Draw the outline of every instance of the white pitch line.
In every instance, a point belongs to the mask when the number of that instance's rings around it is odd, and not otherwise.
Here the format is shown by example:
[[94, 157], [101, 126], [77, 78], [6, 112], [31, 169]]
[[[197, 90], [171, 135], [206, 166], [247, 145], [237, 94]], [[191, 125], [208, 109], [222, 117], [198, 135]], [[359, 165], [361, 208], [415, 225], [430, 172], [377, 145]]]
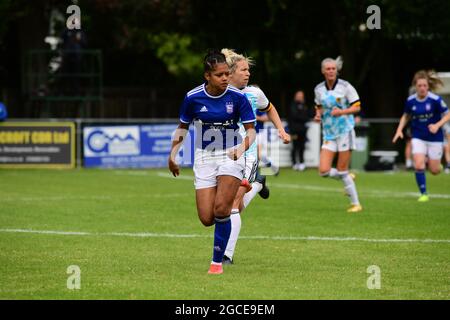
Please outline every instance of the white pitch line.
[[[272, 183], [269, 185], [277, 188], [294, 189], [300, 189], [312, 191], [340, 192], [341, 193], [343, 192], [343, 188], [334, 188], [317, 186], [296, 184], [288, 184]], [[374, 189], [375, 190], [361, 190], [360, 193], [365, 194], [376, 196], [403, 197], [418, 197], [420, 193], [410, 192], [395, 192], [378, 190]], [[434, 193], [429, 196], [432, 198], [450, 199], [450, 194], [434, 194]]]
[[[352, 237], [329, 237], [307, 236], [241, 236], [240, 239], [253, 240], [264, 240], [287, 241], [319, 241], [352, 242], [392, 243], [450, 243], [450, 240], [444, 239], [376, 239]], [[0, 229], [0, 233], [21, 233], [55, 235], [86, 236], [116, 236], [123, 237], [146, 238], [212, 238], [212, 235], [186, 234], [154, 233], [148, 233], [144, 232], [138, 233], [124, 233], [118, 232], [104, 233], [84, 232], [62, 231], [43, 230], [23, 229]]]
[[[321, 187], [323, 186], [306, 185], [299, 183], [300, 184], [278, 183], [271, 183], [268, 185], [276, 188], [293, 189], [298, 189], [311, 191], [332, 192], [342, 193], [344, 188]], [[402, 197], [418, 197], [420, 193], [414, 192], [395, 192], [373, 189], [375, 190], [361, 190], [360, 193], [379, 197], [379, 196]], [[175, 178], [170, 174], [162, 172], [157, 172], [156, 175], [160, 177], [166, 178], [188, 180], [193, 180], [193, 176], [179, 176]], [[431, 194], [430, 196], [431, 198], [450, 199], [450, 194]]]
[[57, 201], [78, 200], [110, 200], [113, 198], [110, 196], [46, 196], [38, 197], [16, 196], [18, 197], [11, 196], [7, 196], [3, 198], [2, 197], [1, 201], [21, 201], [25, 202], [40, 201]]
[[[8, 196], [0, 199], [2, 202], [9, 201], [15, 202], [20, 201], [26, 202], [41, 201], [58, 201], [81, 200], [85, 200], [90, 201], [88, 200], [100, 201], [105, 200], [110, 201], [114, 199], [118, 199], [117, 197], [113, 198], [112, 196], [53, 196], [31, 197], [18, 196], [16, 197], [12, 196]], [[168, 193], [160, 194], [150, 193], [145, 196], [149, 198], [164, 198], [185, 197], [190, 194], [184, 193]], [[129, 195], [121, 195], [120, 199], [128, 198], [127, 199], [137, 198], [142, 199], [142, 195], [127, 194]]]
[[[272, 183], [269, 185], [277, 188], [294, 189], [299, 189], [313, 191], [339, 192], [342, 193], [344, 188], [334, 188], [317, 186], [296, 184], [288, 184]], [[383, 191], [374, 189], [376, 190], [361, 190], [360, 193], [363, 194], [368, 194], [374, 196], [379, 196], [400, 197], [418, 197], [420, 193], [410, 192], [399, 192]], [[433, 198], [450, 199], [450, 194], [431, 194], [430, 197]]]
[[83, 235], [85, 236], [94, 234], [87, 232], [81, 232], [63, 231], [43, 230], [20, 229], [0, 229], [0, 232], [7, 233], [29, 233], [42, 234], [63, 235]]
[[[278, 183], [271, 183], [268, 185], [276, 188], [291, 189], [298, 189], [311, 191], [330, 192], [342, 193], [344, 188], [322, 187], [323, 186], [306, 185], [299, 183], [300, 184]], [[418, 197], [420, 193], [416, 192], [394, 192], [382, 190], [375, 190], [361, 190], [360, 193], [366, 195], [379, 197], [381, 196], [385, 196], [401, 198], [406, 197]], [[167, 178], [175, 180], [186, 180], [193, 181], [194, 177], [192, 176], [185, 176], [181, 175], [175, 178], [169, 173], [160, 171], [155, 173], [158, 177]], [[429, 197], [439, 199], [450, 199], [450, 194], [431, 194]], [[136, 174], [132, 172], [122, 172], [119, 174], [142, 175], [147, 175], [147, 172]]]
[[160, 177], [173, 179], [184, 180], [188, 180], [193, 181], [194, 179], [194, 177], [192, 176], [186, 176], [180, 175], [176, 177], [175, 178], [172, 174], [168, 173], [161, 172], [157, 172], [156, 175]]

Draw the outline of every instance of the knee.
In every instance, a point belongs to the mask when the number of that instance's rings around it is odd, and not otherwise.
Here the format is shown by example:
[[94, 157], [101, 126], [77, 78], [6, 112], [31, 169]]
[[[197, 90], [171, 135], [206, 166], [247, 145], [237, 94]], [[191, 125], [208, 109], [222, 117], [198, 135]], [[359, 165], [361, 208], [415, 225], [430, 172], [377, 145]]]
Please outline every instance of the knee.
[[430, 170], [431, 174], [436, 175], [438, 175], [441, 171], [442, 170], [438, 167], [439, 168], [430, 168]]
[[225, 217], [230, 215], [230, 210], [228, 207], [228, 206], [223, 203], [219, 203], [214, 206], [214, 215], [217, 217]]
[[425, 164], [415, 164], [414, 168], [415, 168], [416, 171], [425, 171], [426, 167], [425, 168]]
[[198, 215], [199, 219], [203, 225], [207, 227], [210, 226], [214, 225], [214, 215], [212, 211], [209, 211], [198, 209]]
[[214, 225], [214, 216], [210, 217], [200, 217], [200, 220], [203, 225], [207, 227]]

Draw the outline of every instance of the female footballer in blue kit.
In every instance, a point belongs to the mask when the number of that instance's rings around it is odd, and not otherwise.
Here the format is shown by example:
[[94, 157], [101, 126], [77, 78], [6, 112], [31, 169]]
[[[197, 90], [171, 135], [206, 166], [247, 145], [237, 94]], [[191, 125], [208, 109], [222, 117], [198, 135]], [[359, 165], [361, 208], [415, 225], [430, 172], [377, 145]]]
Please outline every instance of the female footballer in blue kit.
[[413, 81], [413, 85], [417, 91], [407, 99], [404, 110], [397, 129], [392, 141], [395, 143], [399, 138], [403, 139], [403, 129], [411, 119], [412, 147], [413, 160], [415, 170], [416, 182], [422, 195], [418, 199], [419, 202], [426, 202], [430, 200], [427, 194], [425, 172], [428, 157], [428, 167], [431, 173], [435, 175], [440, 173], [441, 169], [441, 160], [443, 152], [443, 145], [444, 137], [442, 127], [446, 122], [450, 120], [450, 114], [446, 105], [442, 98], [430, 91], [435, 89], [439, 85], [443, 83], [436, 77], [434, 72], [429, 72], [423, 70], [416, 72]]
[[[176, 162], [175, 158], [187, 132], [190, 123], [194, 121], [197, 131], [194, 165], [197, 211], [201, 222], [206, 226], [215, 225], [213, 257], [208, 274], [223, 274], [222, 260], [229, 238], [231, 230], [230, 214], [233, 201], [243, 178], [245, 166], [243, 154], [255, 140], [254, 123], [256, 119], [251, 106], [244, 94], [228, 84], [229, 76], [229, 69], [224, 55], [218, 51], [210, 51], [204, 59], [204, 75], [206, 83], [195, 88], [187, 93], [180, 110], [180, 122], [173, 141], [168, 163], [169, 169], [175, 177], [179, 175], [179, 167]], [[243, 123], [247, 134], [243, 139], [239, 133], [238, 121]]]
[[[339, 58], [335, 59], [327, 58], [322, 61], [321, 68], [325, 81], [316, 86], [315, 91], [316, 114], [314, 120], [317, 122], [322, 122], [323, 140], [320, 156], [319, 174], [323, 177], [329, 177], [343, 181], [346, 194], [351, 198], [351, 205], [347, 212], [358, 212], [362, 211], [362, 207], [359, 201], [356, 186], [351, 175], [348, 171], [351, 157], [351, 151], [355, 149], [355, 134], [354, 127], [355, 123], [353, 114], [360, 112], [360, 102], [358, 94], [352, 85], [348, 82], [338, 78], [337, 75], [342, 66], [342, 62]], [[336, 153], [338, 155], [337, 168], [331, 168]]]

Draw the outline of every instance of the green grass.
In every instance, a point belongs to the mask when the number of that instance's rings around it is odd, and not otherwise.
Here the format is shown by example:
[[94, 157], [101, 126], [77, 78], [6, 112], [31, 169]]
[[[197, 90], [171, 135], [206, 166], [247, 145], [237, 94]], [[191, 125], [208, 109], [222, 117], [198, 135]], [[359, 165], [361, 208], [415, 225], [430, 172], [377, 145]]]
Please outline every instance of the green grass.
[[[225, 271], [221, 276], [207, 275], [212, 249], [213, 228], [204, 228], [197, 217], [191, 170], [183, 168], [181, 178], [168, 178], [168, 170], [0, 170], [0, 299], [450, 299], [450, 175], [426, 176], [431, 202], [418, 204], [413, 173], [359, 173], [356, 180], [364, 210], [361, 214], [346, 214], [348, 202], [340, 182], [319, 177], [314, 169], [300, 174], [285, 168], [278, 177], [268, 177], [271, 195], [267, 201], [257, 197], [242, 215], [243, 225], [233, 265], [224, 267]], [[439, 239], [447, 242], [380, 242], [323, 240], [304, 240], [307, 236], [373, 239]], [[81, 290], [69, 290], [66, 286], [69, 265], [78, 265], [81, 270]], [[369, 275], [366, 268], [375, 264], [381, 268], [381, 290], [369, 290], [366, 285]], [[84, 235], [67, 235], [7, 232], [6, 229], [88, 232]], [[161, 236], [135, 237], [135, 233], [147, 233], [198, 236], [189, 238]], [[110, 233], [132, 233], [129, 236]]]

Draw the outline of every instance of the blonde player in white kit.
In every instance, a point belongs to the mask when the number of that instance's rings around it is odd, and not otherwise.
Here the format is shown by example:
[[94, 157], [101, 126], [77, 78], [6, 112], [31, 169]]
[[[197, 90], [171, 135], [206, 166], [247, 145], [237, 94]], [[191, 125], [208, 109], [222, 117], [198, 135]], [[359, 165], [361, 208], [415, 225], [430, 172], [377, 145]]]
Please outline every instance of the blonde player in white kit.
[[[229, 49], [222, 49], [222, 52], [225, 56], [230, 69], [230, 84], [239, 89], [245, 94], [249, 100], [256, 117], [256, 110], [266, 112], [269, 119], [278, 130], [278, 134], [280, 138], [286, 144], [290, 142], [291, 138], [285, 131], [280, 118], [276, 109], [268, 99], [259, 87], [248, 86], [250, 75], [250, 67], [253, 63], [251, 59], [235, 52]], [[240, 214], [248, 205], [258, 192], [265, 200], [269, 195], [268, 190], [265, 185], [265, 176], [257, 176], [258, 161], [257, 140], [249, 148], [245, 154], [246, 169], [244, 177], [248, 180], [251, 185], [251, 190], [242, 184], [237, 193], [232, 207], [231, 216], [232, 229], [224, 257], [223, 263], [229, 264], [233, 263], [233, 257], [237, 241], [241, 227], [241, 219]], [[241, 134], [245, 137], [245, 131], [241, 125]]]
[[[353, 114], [360, 112], [360, 100], [358, 94], [353, 86], [348, 82], [337, 77], [338, 73], [342, 66], [342, 60], [327, 58], [322, 61], [321, 70], [326, 80], [316, 86], [315, 91], [316, 115], [314, 120], [322, 123], [323, 133], [323, 144], [321, 150], [320, 159], [319, 172], [322, 177], [328, 177], [340, 180], [344, 183], [346, 194], [350, 197], [351, 205], [347, 211], [350, 213], [362, 211], [362, 207], [359, 201], [358, 195], [354, 181], [348, 170], [351, 157], [351, 151], [355, 149], [355, 133], [354, 129], [355, 123]], [[338, 154], [337, 168], [332, 168], [333, 159]]]

